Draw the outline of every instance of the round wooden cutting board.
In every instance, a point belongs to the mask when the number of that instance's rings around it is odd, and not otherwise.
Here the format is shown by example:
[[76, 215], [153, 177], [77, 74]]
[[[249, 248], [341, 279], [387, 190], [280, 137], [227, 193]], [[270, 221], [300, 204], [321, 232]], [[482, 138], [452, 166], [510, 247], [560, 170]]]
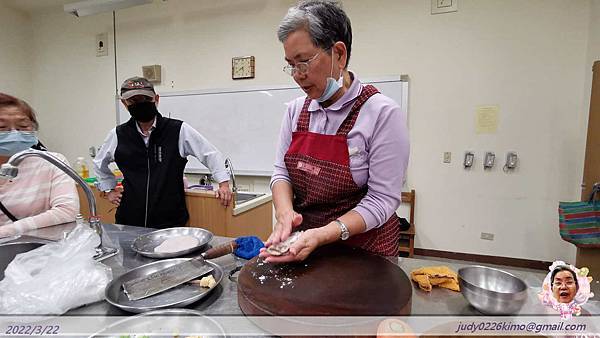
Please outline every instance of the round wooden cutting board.
[[304, 262], [289, 264], [269, 264], [256, 257], [246, 263], [242, 269], [238, 278], [238, 302], [241, 309], [246, 315], [320, 316], [324, 315], [347, 316], [390, 316], [409, 315], [411, 308], [412, 284], [402, 269], [383, 257], [371, 254], [361, 249], [337, 243], [316, 249]]

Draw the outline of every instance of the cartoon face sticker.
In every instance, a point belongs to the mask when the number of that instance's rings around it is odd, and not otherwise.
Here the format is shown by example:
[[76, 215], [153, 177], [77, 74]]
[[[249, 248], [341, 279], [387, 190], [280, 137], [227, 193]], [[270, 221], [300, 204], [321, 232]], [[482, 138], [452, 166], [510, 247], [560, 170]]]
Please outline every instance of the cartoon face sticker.
[[579, 288], [575, 272], [571, 270], [567, 267], [559, 266], [552, 271], [551, 278], [551, 287], [553, 295], [556, 300], [561, 303], [570, 303], [574, 299], [577, 292]]
[[581, 311], [581, 305], [586, 303], [588, 299], [594, 296], [590, 289], [590, 283], [593, 277], [588, 277], [589, 270], [586, 267], [579, 269], [562, 261], [555, 261], [549, 268], [550, 271], [545, 278], [542, 286], [542, 290], [538, 296], [542, 304], [549, 306], [558, 311], [563, 319], [569, 319], [574, 315], [580, 315]]

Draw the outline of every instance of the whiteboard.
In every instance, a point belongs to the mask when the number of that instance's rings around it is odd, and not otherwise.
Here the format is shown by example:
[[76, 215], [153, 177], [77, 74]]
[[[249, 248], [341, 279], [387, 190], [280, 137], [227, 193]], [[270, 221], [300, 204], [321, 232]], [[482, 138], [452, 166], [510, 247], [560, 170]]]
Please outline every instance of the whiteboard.
[[[198, 131], [222, 152], [225, 158], [230, 157], [236, 174], [241, 175], [271, 176], [282, 118], [286, 110], [286, 104], [298, 97], [306, 95], [296, 86], [271, 87], [242, 89], [169, 92], [159, 93], [160, 97], [158, 109], [163, 116], [179, 119], [185, 121]], [[408, 84], [406, 76], [396, 76], [384, 79], [363, 81], [374, 85], [383, 94], [391, 98], [398, 103], [403, 111], [407, 114], [408, 102]], [[185, 173], [209, 173], [208, 169], [195, 158], [189, 155]], [[117, 99], [118, 119], [119, 124], [127, 121], [130, 117], [129, 112]]]

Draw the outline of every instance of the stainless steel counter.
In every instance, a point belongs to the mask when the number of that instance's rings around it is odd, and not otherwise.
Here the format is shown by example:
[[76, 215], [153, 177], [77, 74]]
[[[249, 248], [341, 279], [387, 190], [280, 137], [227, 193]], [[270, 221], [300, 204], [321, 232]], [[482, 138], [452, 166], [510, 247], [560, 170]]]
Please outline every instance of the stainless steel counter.
[[[141, 265], [155, 261], [155, 259], [148, 258], [135, 253], [131, 248], [131, 244], [137, 236], [155, 230], [147, 228], [120, 225], [104, 224], [105, 245], [119, 248], [119, 254], [103, 261], [106, 265], [110, 266], [113, 272], [113, 277], [117, 277], [130, 270]], [[207, 297], [187, 307], [200, 311], [207, 315], [243, 315], [237, 304], [237, 286], [225, 276], [219, 286]], [[70, 310], [64, 315], [96, 315], [121, 316], [130, 314], [103, 301]], [[228, 255], [212, 260], [222, 267], [226, 275], [238, 265], [243, 265], [246, 261], [233, 255]], [[215, 236], [209, 245], [215, 246], [231, 240], [225, 237]]]
[[[410, 276], [410, 271], [424, 266], [445, 265], [457, 272], [459, 268], [472, 265], [482, 265], [499, 268], [520, 278], [526, 283], [528, 287], [527, 291], [528, 295], [527, 301], [516, 315], [521, 316], [556, 315], [554, 310], [542, 305], [538, 299], [537, 294], [541, 291], [543, 279], [545, 278], [547, 272], [537, 270], [500, 267], [487, 264], [466, 264], [429, 259], [399, 258], [399, 266]], [[416, 283], [413, 283], [412, 315], [448, 315], [471, 316], [482, 316], [482, 314], [468, 303], [461, 293], [441, 288], [433, 287], [432, 292], [427, 292], [420, 290]], [[582, 307], [582, 314], [600, 314], [600, 301], [589, 301]]]
[[[412, 315], [462, 315], [477, 316], [481, 315], [478, 311], [471, 307], [460, 293], [436, 287], [430, 292], [421, 291], [413, 282]], [[115, 277], [120, 275], [133, 268], [155, 260], [136, 254], [130, 247], [133, 240], [141, 234], [149, 232], [155, 229], [108, 224], [104, 224], [105, 245], [118, 247], [120, 251], [116, 256], [106, 259], [103, 263], [111, 267]], [[237, 285], [225, 277], [211, 295], [187, 307], [201, 312], [207, 315], [242, 315], [237, 300]], [[555, 314], [554, 311], [541, 305], [536, 295], [540, 291], [545, 272], [525, 269], [511, 269], [501, 268], [519, 277], [528, 285], [528, 299], [518, 315], [540, 315]], [[70, 310], [66, 315], [131, 315], [103, 301]], [[398, 265], [409, 275], [412, 270], [424, 266], [445, 265], [457, 272], [459, 268], [468, 265], [429, 259], [399, 258]], [[222, 267], [226, 275], [237, 266], [244, 264], [246, 260], [230, 255], [212, 260]], [[46, 228], [41, 231], [29, 233], [29, 235], [43, 237], [49, 239], [59, 239], [67, 228], [62, 226]], [[600, 301], [588, 301], [583, 307], [583, 314], [600, 314]], [[230, 240], [230, 238], [215, 236], [209, 245], [215, 246]]]

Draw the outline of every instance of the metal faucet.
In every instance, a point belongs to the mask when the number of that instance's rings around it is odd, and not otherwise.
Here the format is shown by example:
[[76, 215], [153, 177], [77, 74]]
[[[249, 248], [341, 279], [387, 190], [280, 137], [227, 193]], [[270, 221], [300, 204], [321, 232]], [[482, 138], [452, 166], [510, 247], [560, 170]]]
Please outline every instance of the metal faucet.
[[211, 174], [207, 174], [202, 176], [199, 182], [199, 184], [204, 185], [211, 185], [212, 180], [212, 176]]
[[232, 192], [235, 193], [237, 192], [237, 186], [236, 184], [234, 170], [230, 159], [228, 157], [225, 161], [225, 168], [227, 168], [229, 170], [230, 176], [232, 183]]
[[12, 155], [8, 161], [0, 166], [0, 178], [6, 178], [10, 179], [15, 178], [18, 174], [18, 167], [22, 160], [28, 157], [39, 157], [46, 160], [60, 169], [73, 179], [80, 185], [84, 192], [88, 202], [90, 212], [89, 225], [100, 237], [100, 243], [96, 250], [96, 254], [93, 258], [99, 261], [116, 254], [118, 250], [114, 248], [104, 247], [102, 243], [102, 227], [96, 209], [96, 199], [87, 183], [78, 175], [76, 171], [56, 157], [47, 152], [32, 149], [28, 149]]

